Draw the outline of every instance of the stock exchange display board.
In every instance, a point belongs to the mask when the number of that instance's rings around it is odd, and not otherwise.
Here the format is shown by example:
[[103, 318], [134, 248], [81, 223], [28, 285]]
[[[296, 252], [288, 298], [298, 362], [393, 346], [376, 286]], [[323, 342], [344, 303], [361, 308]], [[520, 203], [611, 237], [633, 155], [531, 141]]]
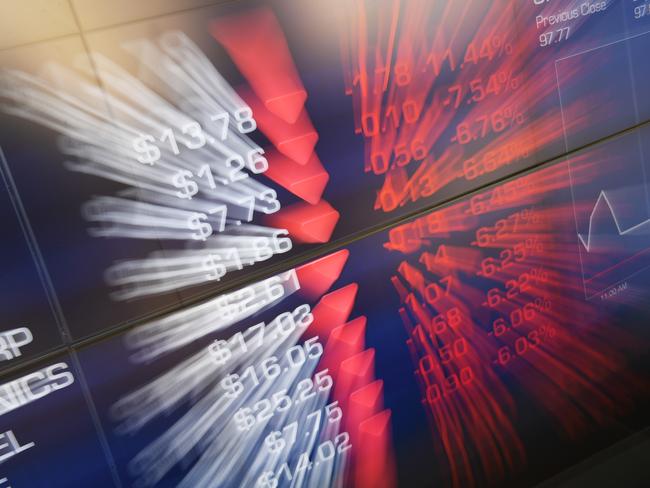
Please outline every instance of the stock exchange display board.
[[[148, 1], [28, 1], [0, 6], [0, 174], [0, 213], [4, 227], [0, 263], [0, 488], [45, 486], [222, 487], [483, 487], [586, 486], [581, 474], [632, 447], [648, 460], [650, 308], [650, 71], [650, 4], [640, 0], [324, 0]], [[649, 475], [631, 461], [597, 486], [648, 486]]]

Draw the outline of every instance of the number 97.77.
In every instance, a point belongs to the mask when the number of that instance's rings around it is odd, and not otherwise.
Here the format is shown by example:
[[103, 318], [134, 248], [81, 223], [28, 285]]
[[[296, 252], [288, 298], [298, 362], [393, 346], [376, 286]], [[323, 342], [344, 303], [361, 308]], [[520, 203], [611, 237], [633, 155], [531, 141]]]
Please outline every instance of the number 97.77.
[[570, 27], [566, 27], [555, 30], [549, 31], [544, 33], [539, 36], [539, 43], [540, 47], [546, 47], [550, 45], [560, 43], [568, 39], [570, 34]]

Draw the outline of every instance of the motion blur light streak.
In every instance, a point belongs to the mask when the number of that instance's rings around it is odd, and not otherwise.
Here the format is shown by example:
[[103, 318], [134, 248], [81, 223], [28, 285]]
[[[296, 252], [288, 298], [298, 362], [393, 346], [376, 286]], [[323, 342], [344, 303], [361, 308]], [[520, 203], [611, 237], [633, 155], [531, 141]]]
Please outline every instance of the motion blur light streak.
[[[132, 186], [134, 191], [124, 190], [120, 194], [129, 197], [96, 197], [85, 205], [83, 211], [87, 220], [104, 224], [90, 231], [96, 236], [147, 239], [198, 240], [206, 243], [201, 250], [171, 250], [172, 258], [156, 253], [146, 259], [118, 264], [108, 271], [109, 281], [116, 285], [128, 285], [128, 289], [113, 294], [121, 299], [165, 292], [209, 281], [219, 281], [226, 273], [290, 250], [292, 245], [284, 230], [243, 224], [251, 221], [255, 211], [269, 214], [279, 211], [280, 205], [274, 190], [250, 178], [244, 168], [255, 174], [269, 169], [264, 151], [245, 135], [257, 127], [251, 111], [193, 43], [180, 32], [169, 32], [160, 37], [159, 46], [145, 40], [131, 43], [126, 47], [146, 65], [160, 59], [168, 74], [164, 78], [170, 96], [193, 100], [188, 116], [102, 55], [94, 54], [92, 59], [102, 71], [102, 77], [114, 95], [101, 93], [77, 75], [59, 66], [49, 66], [55, 77], [100, 103], [106, 97], [112, 116], [103, 113], [74, 94], [50, 88], [47, 81], [19, 72], [6, 72], [3, 94], [21, 104], [4, 110], [48, 126], [64, 134], [63, 149], [83, 161], [67, 163], [70, 169], [114, 180]], [[160, 149], [151, 133], [162, 133], [160, 140], [171, 144]], [[196, 263], [192, 270], [178, 269], [178, 264]], [[188, 150], [180, 151], [179, 143]]]
[[[251, 83], [256, 94], [268, 110], [290, 124], [295, 124], [302, 111], [307, 95], [297, 72], [281, 28], [272, 10], [268, 8], [260, 8], [235, 15], [225, 16], [213, 22], [211, 31], [217, 40], [223, 44], [241, 71]], [[277, 76], [278, 71], [283, 76]]]
[[233, 293], [224, 295], [206, 302], [198, 306], [183, 310], [142, 326], [130, 332], [127, 336], [129, 344], [141, 350], [136, 356], [145, 359], [150, 359], [167, 352], [183, 346], [215, 330], [224, 329], [251, 314], [261, 310], [285, 296], [295, 292], [298, 286], [295, 271], [290, 271], [286, 275], [273, 277]]
[[631, 0], [352, 0], [264, 0], [145, 2], [72, 0], [2, 5], [0, 45], [0, 216], [4, 229], [0, 259], [0, 486], [59, 486], [319, 488], [500, 488], [599, 484], [650, 485], [645, 459], [650, 398], [650, 251], [650, 96], [649, 91], [650, 3]]
[[[382, 383], [376, 381], [373, 373], [374, 353], [372, 349], [364, 350], [365, 317], [343, 324], [351, 312], [354, 296], [346, 292], [343, 306], [339, 295], [354, 285], [348, 285], [321, 298], [311, 313], [309, 304], [301, 304], [291, 312], [282, 312], [267, 323], [261, 322], [224, 340], [219, 339], [121, 399], [112, 408], [113, 417], [121, 422], [118, 430], [124, 434], [137, 432], [159, 417], [180, 409], [189, 397], [193, 404], [161, 435], [137, 454], [130, 464], [130, 470], [141, 486], [152, 486], [162, 480], [177, 463], [192, 460], [193, 466], [179, 486], [211, 486], [236, 478], [257, 486], [275, 486], [285, 475], [298, 486], [318, 486], [326, 480], [334, 486], [342, 483], [351, 463], [358, 479], [371, 479], [378, 466], [393, 464], [388, 421], [391, 411], [382, 409]], [[127, 337], [129, 345], [136, 350], [135, 361], [150, 361], [213, 332], [241, 322], [267, 308], [274, 308], [301, 288], [293, 269], [284, 276], [278, 276], [133, 330]], [[307, 265], [312, 273], [300, 272], [308, 289], [312, 289], [317, 276], [329, 268], [328, 257]], [[299, 458], [296, 470], [289, 464], [290, 458], [302, 452], [318, 461], [308, 461], [308, 468]], [[348, 451], [358, 440], [361, 446], [368, 444], [368, 438], [373, 438], [372, 458], [366, 449]], [[338, 339], [355, 327], [355, 322], [364, 326], [354, 332], [353, 344]], [[314, 422], [305, 439], [296, 436], [296, 428]], [[303, 385], [312, 383], [312, 376], [319, 391], [307, 395]], [[392, 476], [382, 476], [382, 486], [393, 486]], [[327, 405], [328, 393], [334, 383], [333, 394], [335, 401]], [[326, 456], [323, 445], [336, 449]], [[223, 324], [214, 326], [217, 316]], [[215, 455], [224, 462], [215, 464]], [[305, 342], [297, 344], [302, 335]]]
[[[249, 454], [252, 447], [246, 437], [251, 437], [253, 442], [260, 442], [264, 423], [260, 423], [255, 429], [245, 423], [246, 436], [242, 437], [233, 423], [233, 414], [244, 404], [253, 404], [272, 391], [285, 387], [282, 391], [293, 389], [298, 378], [312, 373], [316, 363], [310, 360], [290, 375], [284, 375], [260, 389], [249, 391], [247, 395], [224, 394], [219, 382], [230, 370], [242, 371], [269, 355], [279, 355], [295, 344], [301, 330], [294, 328], [282, 343], [277, 341], [281, 322], [279, 316], [270, 323], [261, 343], [249, 355], [237, 347], [233, 338], [225, 342], [233, 345], [232, 349], [207, 348], [172, 369], [151, 383], [131, 394], [116, 404], [114, 411], [118, 418], [124, 419], [126, 430], [138, 429], [157, 415], [179, 406], [187, 395], [200, 399], [173, 427], [139, 454], [132, 463], [132, 469], [145, 486], [153, 485], [178, 462], [191, 453], [203, 452], [210, 461], [221, 451], [230, 453], [225, 459], [237, 460]], [[186, 486], [207, 486], [214, 482], [214, 464], [199, 460], [185, 480]], [[158, 330], [161, 324], [153, 323], [134, 331], [132, 345], [142, 345], [140, 337], [151, 337], [151, 330]], [[237, 474], [229, 471], [245, 469], [245, 465], [235, 465], [231, 462], [220, 467], [219, 476], [223, 483]], [[261, 469], [269, 455], [261, 452], [259, 458], [246, 468], [253, 481], [262, 472], [250, 471], [254, 467]], [[197, 318], [195, 323], [207, 323], [211, 320], [204, 309], [189, 309]], [[322, 408], [325, 402], [322, 397], [318, 402], [309, 402], [296, 413]], [[234, 306], [243, 308], [241, 313], [251, 315], [260, 307], [247, 308], [235, 301]], [[261, 297], [257, 302], [262, 304], [267, 300], [252, 288], [252, 297]], [[307, 316], [299, 313], [295, 320], [301, 322], [309, 315], [307, 306]], [[230, 323], [243, 319], [242, 315], [235, 315]], [[245, 344], [252, 334], [245, 333], [242, 337]], [[197, 327], [184, 321], [180, 327]], [[208, 333], [198, 328], [198, 334]], [[300, 326], [308, 326], [311, 319]], [[231, 439], [225, 444], [224, 439]]]
[[[522, 18], [526, 9], [516, 9], [514, 2], [507, 1], [434, 4], [424, 1], [382, 1], [382, 9], [363, 0], [357, 0], [353, 12], [345, 11], [342, 43], [346, 92], [353, 99], [356, 132], [364, 135], [366, 143], [364, 171], [385, 176], [374, 207], [388, 213], [409, 202], [432, 196], [459, 178], [470, 181], [531, 157], [564, 136], [565, 132], [577, 132], [589, 126], [588, 110], [565, 108], [586, 114], [561, 127], [559, 109], [551, 109], [532, 118], [527, 111], [534, 110], [556, 93], [555, 73], [538, 67], [552, 64], [551, 54], [541, 50], [531, 50], [533, 31], [516, 32], [514, 20], [519, 19], [525, 25], [539, 15], [539, 10], [530, 11], [531, 19]], [[564, 70], [560, 84], [570, 84], [582, 78], [576, 75], [592, 72], [593, 66], [578, 58], [570, 69]], [[616, 102], [595, 92], [592, 100], [581, 99], [572, 103], [585, 107]], [[572, 28], [575, 36], [587, 19], [582, 16]], [[540, 9], [547, 15], [555, 9], [546, 4]]]
[[[566, 295], [566, 277], [578, 273], [576, 260], [562, 258], [576, 252], [567, 235], [559, 230], [570, 225], [571, 207], [563, 204], [541, 210], [536, 207], [553, 193], [568, 185], [567, 165], [560, 164], [511, 182], [513, 204], [486, 204], [480, 211], [482, 226], [474, 233], [475, 239], [463, 253], [438, 239], [438, 235], [448, 235], [444, 224], [432, 231], [428, 215], [407, 225], [425, 230], [415, 248], [405, 248], [392, 242], [387, 247], [394, 250], [402, 249], [410, 254], [408, 261], [403, 260], [393, 281], [403, 304], [400, 312], [409, 334], [408, 345], [412, 355], [425, 404], [431, 412], [433, 435], [439, 436], [449, 463], [454, 486], [472, 486], [484, 475], [489, 481], [502, 479], [506, 470], [521, 469], [525, 461], [525, 450], [510, 420], [516, 414], [515, 404], [502, 377], [483, 365], [492, 363], [504, 371], [540, 406], [548, 410], [565, 434], [575, 439], [593, 423], [606, 423], [614, 413], [630, 408], [625, 391], [640, 380], [621, 374], [625, 360], [616, 350], [632, 347], [631, 338], [620, 330], [610, 329], [597, 307]], [[488, 280], [492, 287], [485, 294], [468, 281], [472, 275]], [[446, 214], [471, 210], [470, 202], [463, 202], [441, 211]], [[497, 189], [472, 197], [478, 201], [491, 202], [498, 198]], [[597, 323], [593, 328], [580, 327], [569, 318], [578, 315], [584, 323]], [[396, 228], [395, 235], [405, 235], [409, 230]], [[477, 455], [481, 468], [474, 464], [473, 455]], [[452, 230], [451, 234], [467, 232], [461, 228]], [[415, 250], [425, 250], [418, 259]], [[616, 382], [610, 380], [616, 372]]]

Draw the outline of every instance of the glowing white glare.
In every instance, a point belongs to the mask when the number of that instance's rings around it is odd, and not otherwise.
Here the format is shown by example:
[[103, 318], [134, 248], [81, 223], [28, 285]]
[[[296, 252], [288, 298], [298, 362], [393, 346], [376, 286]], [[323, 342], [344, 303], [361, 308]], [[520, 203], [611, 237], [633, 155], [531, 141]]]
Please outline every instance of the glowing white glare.
[[116, 264], [107, 270], [106, 276], [108, 283], [120, 288], [114, 294], [119, 299], [129, 299], [168, 291], [210, 281], [218, 281], [229, 271], [241, 269], [245, 266], [268, 259], [275, 254], [285, 252], [291, 248], [291, 243], [284, 230], [243, 224], [238, 230], [245, 236], [212, 236], [200, 243], [200, 249], [190, 249], [170, 251], [157, 251], [152, 253], [145, 259], [124, 261]]
[[[2, 110], [45, 126], [60, 134], [59, 146], [68, 159], [64, 164], [71, 170], [118, 182], [128, 187], [113, 196], [96, 196], [84, 205], [82, 213], [92, 223], [91, 234], [102, 237], [162, 240], [198, 244], [204, 249], [169, 249], [164, 257], [155, 252], [145, 258], [118, 263], [106, 272], [110, 284], [127, 287], [112, 294], [118, 300], [163, 293], [220, 279], [228, 272], [248, 266], [290, 249], [291, 243], [284, 230], [248, 225], [256, 213], [271, 214], [281, 209], [275, 191], [251, 177], [268, 169], [264, 152], [247, 134], [257, 128], [251, 110], [219, 73], [201, 50], [181, 31], [164, 32], [157, 40], [137, 39], [123, 44], [122, 48], [137, 58], [146, 83], [136, 78], [104, 55], [96, 52], [76, 60], [76, 71], [54, 63], [47, 63], [39, 75], [8, 69], [1, 71], [0, 94], [3, 99]], [[102, 81], [103, 90], [93, 82], [95, 68]]]
[[[321, 412], [328, 401], [328, 392], [322, 391], [299, 402], [297, 385], [300, 381], [313, 376], [320, 357], [309, 357], [300, 365], [285, 368], [280, 374], [260, 377], [260, 381], [253, 386], [248, 385], [239, 395], [228, 395], [220, 383], [230, 373], [242, 374], [250, 367], [258, 368], [263, 361], [272, 356], [284, 358], [288, 349], [297, 343], [304, 329], [296, 327], [283, 334], [280, 319], [285, 313], [277, 315], [267, 323], [251, 327], [230, 337], [225, 343], [232, 346], [226, 360], [217, 361], [210, 346], [203, 348], [153, 380], [125, 396], [114, 405], [112, 412], [119, 425], [119, 433], [132, 435], [153, 421], [174, 412], [179, 413], [164, 432], [140, 451], [129, 464], [129, 470], [136, 479], [135, 486], [156, 486], [173, 468], [187, 469], [177, 486], [184, 487], [241, 486], [266, 486], [258, 482], [265, 471], [277, 472], [282, 464], [306, 451], [312, 458], [317, 445], [336, 436], [340, 429], [339, 421], [330, 422]], [[166, 352], [170, 343], [179, 348], [182, 343], [172, 340], [189, 337], [193, 340], [217, 330], [222, 330], [258, 313], [263, 308], [275, 306], [299, 287], [294, 270], [271, 279], [271, 286], [282, 284], [282, 291], [270, 289], [268, 281], [259, 283], [135, 329], [129, 338], [128, 344], [136, 350], [135, 358], [139, 361], [153, 359], [152, 351]], [[296, 475], [290, 484], [283, 479], [278, 486], [312, 487], [342, 486], [347, 453], [338, 451], [332, 458]], [[250, 406], [284, 389], [291, 400], [291, 407], [265, 418], [258, 418], [250, 428], [242, 430], [234, 419], [235, 413], [244, 406]], [[281, 431], [293, 423], [300, 432], [281, 450], [273, 452], [265, 446], [265, 439], [272, 431]], [[304, 321], [310, 308], [303, 304], [291, 312], [296, 322]], [[235, 314], [226, 313], [230, 320], [215, 324], [223, 314], [224, 306], [239, 311]], [[250, 346], [245, 348], [237, 347], [237, 334]], [[276, 300], [268, 302], [269, 289]], [[260, 328], [265, 331], [256, 342]]]
[[299, 289], [295, 271], [291, 271], [267, 279], [231, 293], [227, 293], [198, 305], [175, 312], [163, 318], [150, 322], [135, 329], [127, 334], [128, 344], [137, 351], [133, 357], [138, 361], [148, 361], [161, 355], [177, 349], [215, 331], [222, 330], [240, 321], [245, 318], [266, 308]]

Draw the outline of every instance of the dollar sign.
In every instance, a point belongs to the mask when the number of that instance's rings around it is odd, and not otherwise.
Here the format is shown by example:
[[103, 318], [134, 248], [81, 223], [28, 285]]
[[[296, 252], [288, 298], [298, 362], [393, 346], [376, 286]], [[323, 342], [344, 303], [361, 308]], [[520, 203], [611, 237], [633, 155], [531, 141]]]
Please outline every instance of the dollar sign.
[[275, 488], [278, 486], [278, 482], [274, 475], [273, 471], [269, 471], [264, 473], [258, 478], [257, 485], [261, 488]]
[[200, 219], [207, 219], [207, 215], [200, 213], [194, 213], [188, 220], [188, 225], [189, 229], [198, 231], [196, 233], [192, 234], [192, 238], [196, 240], [200, 240], [204, 241], [211, 235], [213, 231], [212, 227], [209, 223], [200, 221]]
[[219, 255], [209, 254], [204, 260], [202, 264], [203, 265], [203, 269], [207, 271], [206, 276], [207, 280], [215, 280], [219, 281], [226, 273], [226, 267], [222, 264], [216, 261], [221, 259]]
[[147, 143], [156, 141], [152, 135], [142, 135], [133, 140], [133, 148], [139, 154], [136, 158], [140, 163], [145, 164], [152, 165], [161, 158], [161, 154], [160, 150], [157, 146]]
[[176, 193], [179, 198], [190, 199], [197, 193], [199, 189], [197, 183], [192, 180], [193, 175], [190, 171], [186, 170], [182, 170], [175, 174], [172, 180], [173, 186], [180, 189]]
[[279, 431], [272, 432], [266, 437], [264, 442], [268, 449], [272, 453], [277, 453], [281, 451], [285, 447], [286, 443], [282, 437], [282, 433]]
[[255, 423], [255, 417], [250, 414], [251, 409], [244, 407], [237, 411], [234, 416], [234, 419], [239, 429], [249, 431]]
[[218, 340], [210, 346], [210, 352], [213, 357], [214, 361], [217, 365], [223, 365], [231, 358], [232, 354], [230, 349], [229, 349], [227, 341], [223, 340]]
[[227, 376], [221, 380], [221, 385], [226, 391], [225, 395], [229, 398], [235, 398], [240, 395], [243, 391], [243, 385], [239, 380], [238, 382], [239, 375], [235, 373], [232, 373]]

